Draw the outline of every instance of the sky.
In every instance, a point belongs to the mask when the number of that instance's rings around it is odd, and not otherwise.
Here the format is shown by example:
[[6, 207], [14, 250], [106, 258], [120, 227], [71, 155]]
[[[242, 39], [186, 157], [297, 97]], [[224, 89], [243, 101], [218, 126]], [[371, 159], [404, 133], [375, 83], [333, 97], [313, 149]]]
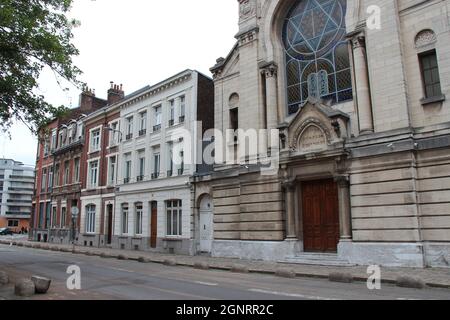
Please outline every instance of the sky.
[[[195, 69], [211, 77], [209, 69], [214, 65], [217, 58], [226, 56], [232, 48], [236, 40], [234, 36], [238, 31], [238, 2], [234, 0], [165, 0], [161, 1], [149, 0], [75, 0], [69, 16], [80, 21], [82, 25], [75, 29], [73, 43], [80, 51], [80, 55], [74, 58], [74, 64], [84, 72], [80, 80], [87, 83], [90, 88], [95, 89], [97, 97], [105, 98], [111, 81], [124, 86], [125, 94], [131, 93], [147, 85], [155, 84], [185, 69]], [[11, 130], [11, 140], [7, 134], [0, 133], [0, 157], [10, 158], [34, 166], [36, 158], [37, 140], [23, 124], [15, 124]], [[58, 85], [53, 73], [47, 70], [40, 75], [38, 92], [45, 96], [47, 101], [57, 106], [78, 107], [80, 90], [66, 83]], [[71, 90], [67, 92], [62, 91], [67, 86]]]

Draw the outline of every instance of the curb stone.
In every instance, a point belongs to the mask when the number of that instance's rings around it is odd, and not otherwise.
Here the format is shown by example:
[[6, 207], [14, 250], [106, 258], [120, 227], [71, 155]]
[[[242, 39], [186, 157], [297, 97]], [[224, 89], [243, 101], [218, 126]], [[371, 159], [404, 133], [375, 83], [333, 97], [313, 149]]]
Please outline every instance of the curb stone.
[[295, 271], [291, 270], [281, 269], [279, 269], [275, 271], [275, 275], [279, 277], [288, 278], [295, 278], [296, 276], [296, 275]]
[[426, 286], [425, 282], [422, 279], [408, 276], [399, 276], [396, 281], [396, 285], [399, 287], [406, 288], [420, 289], [424, 289]]
[[354, 279], [353, 280], [353, 276], [349, 273], [344, 273], [334, 272], [329, 274], [329, 281], [331, 282], [348, 283], [352, 283]]
[[194, 263], [193, 267], [196, 269], [203, 270], [209, 270], [210, 268], [210, 267], [207, 263], [201, 262], [196, 262], [198, 263]]
[[249, 269], [245, 266], [239, 265], [233, 265], [230, 270], [231, 272], [236, 273], [249, 273]]
[[163, 264], [167, 266], [176, 266], [177, 264], [175, 260], [167, 259], [163, 261]]

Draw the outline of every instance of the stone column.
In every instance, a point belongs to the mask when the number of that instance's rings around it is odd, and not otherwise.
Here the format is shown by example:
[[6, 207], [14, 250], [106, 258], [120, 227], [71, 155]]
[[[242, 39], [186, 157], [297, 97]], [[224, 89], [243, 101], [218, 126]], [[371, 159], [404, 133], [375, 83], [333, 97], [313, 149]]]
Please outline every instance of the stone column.
[[270, 140], [271, 136], [270, 134], [270, 130], [277, 129], [278, 125], [278, 101], [277, 78], [277, 66], [273, 63], [269, 63], [262, 66], [262, 72], [265, 76], [266, 94], [266, 116], [267, 126], [268, 132], [266, 146], [267, 144], [267, 149], [270, 155]]
[[354, 61], [354, 66], [356, 89], [358, 109], [360, 128], [360, 133], [365, 134], [372, 133], [374, 129], [372, 108], [368, 72], [368, 67], [366, 58], [365, 41], [365, 37], [360, 33], [352, 38], [353, 53]]
[[286, 234], [287, 240], [296, 240], [297, 236], [295, 230], [295, 200], [296, 202], [295, 195], [296, 187], [295, 180], [290, 180], [282, 184], [286, 194]]
[[271, 63], [264, 68], [265, 75], [266, 79], [266, 99], [267, 111], [266, 109], [267, 117], [267, 129], [276, 129], [278, 125], [278, 105], [277, 82], [277, 68], [275, 64]]
[[351, 215], [350, 198], [350, 190], [349, 177], [346, 175], [335, 176], [335, 181], [337, 182], [338, 188], [339, 210], [340, 230], [340, 234], [341, 240], [346, 241], [350, 241], [352, 238]]

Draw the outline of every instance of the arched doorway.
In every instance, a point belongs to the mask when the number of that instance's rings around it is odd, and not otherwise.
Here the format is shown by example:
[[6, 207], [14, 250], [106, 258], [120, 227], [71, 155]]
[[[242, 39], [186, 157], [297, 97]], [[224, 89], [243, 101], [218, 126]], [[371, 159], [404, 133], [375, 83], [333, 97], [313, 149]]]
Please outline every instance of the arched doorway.
[[213, 206], [212, 199], [210, 195], [205, 195], [201, 197], [199, 204], [199, 216], [200, 224], [199, 222], [200, 232], [200, 251], [203, 253], [211, 253], [213, 237]]

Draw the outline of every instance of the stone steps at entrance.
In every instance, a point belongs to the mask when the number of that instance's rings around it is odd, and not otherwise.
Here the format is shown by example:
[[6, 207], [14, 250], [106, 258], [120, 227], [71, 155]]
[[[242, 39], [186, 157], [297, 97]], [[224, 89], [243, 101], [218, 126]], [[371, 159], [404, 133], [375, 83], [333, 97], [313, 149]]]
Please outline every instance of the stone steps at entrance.
[[278, 261], [281, 263], [288, 263], [308, 265], [329, 266], [339, 266], [343, 267], [348, 266], [356, 266], [343, 259], [340, 259], [337, 254], [321, 253], [302, 253], [295, 256], [290, 257], [286, 257], [284, 261]]

